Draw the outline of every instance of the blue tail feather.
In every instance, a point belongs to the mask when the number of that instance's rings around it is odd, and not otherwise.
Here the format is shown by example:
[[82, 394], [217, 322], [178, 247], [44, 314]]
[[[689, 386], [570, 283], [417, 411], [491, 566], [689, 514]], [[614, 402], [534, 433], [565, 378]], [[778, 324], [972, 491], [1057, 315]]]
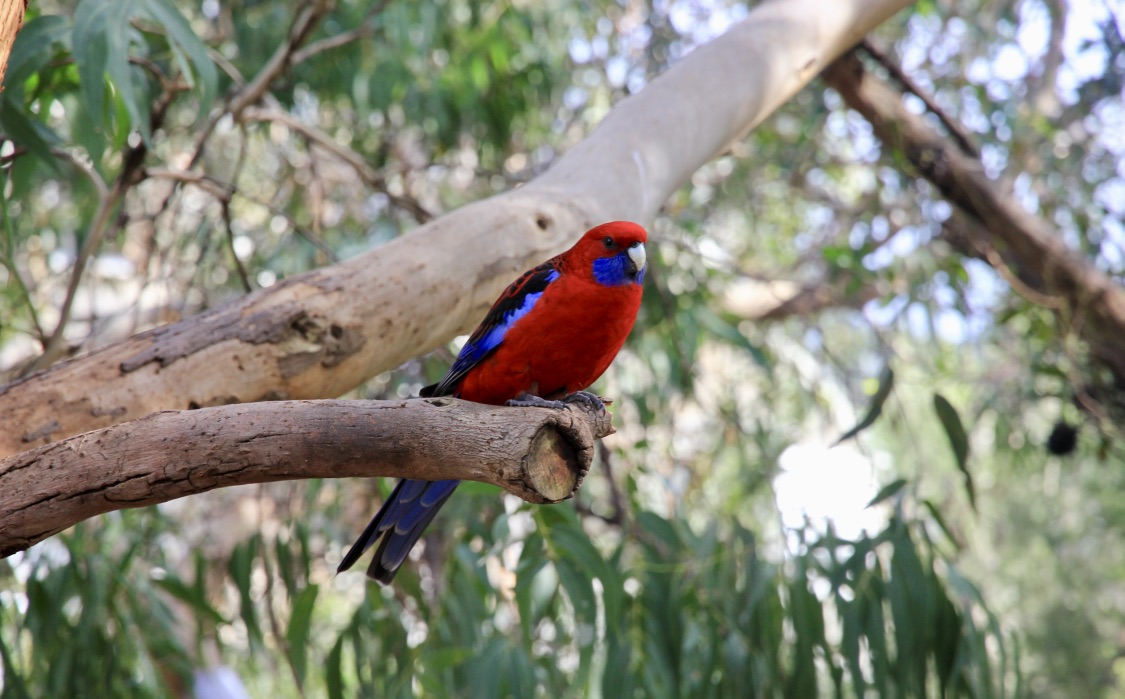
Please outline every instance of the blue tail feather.
[[390, 583], [409, 552], [429, 523], [460, 482], [456, 480], [430, 481], [404, 479], [399, 481], [392, 493], [344, 557], [336, 572], [342, 572], [352, 567], [359, 558], [381, 538], [380, 544], [367, 571], [368, 576], [384, 584]]

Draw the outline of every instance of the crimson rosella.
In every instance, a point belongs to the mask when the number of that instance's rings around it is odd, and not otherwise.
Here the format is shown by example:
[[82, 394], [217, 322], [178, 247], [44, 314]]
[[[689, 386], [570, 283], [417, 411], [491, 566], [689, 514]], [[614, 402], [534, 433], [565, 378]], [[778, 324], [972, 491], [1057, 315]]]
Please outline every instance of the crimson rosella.
[[[422, 389], [423, 397], [451, 395], [465, 400], [495, 405], [563, 407], [567, 401], [597, 401], [596, 397], [582, 392], [608, 368], [633, 327], [641, 301], [646, 259], [646, 230], [631, 222], [610, 222], [589, 230], [571, 249], [524, 273], [501, 294], [440, 382]], [[337, 572], [348, 570], [381, 536], [382, 540], [367, 571], [369, 577], [388, 585], [430, 521], [460, 483], [456, 480], [430, 481], [403, 479], [342, 560]]]

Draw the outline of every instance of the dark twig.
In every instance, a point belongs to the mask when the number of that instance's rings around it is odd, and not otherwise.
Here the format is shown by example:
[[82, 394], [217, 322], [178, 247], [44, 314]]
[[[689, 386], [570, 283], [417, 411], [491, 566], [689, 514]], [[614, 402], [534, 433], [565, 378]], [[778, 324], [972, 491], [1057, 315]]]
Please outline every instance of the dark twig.
[[956, 142], [962, 151], [968, 155], [975, 157], [981, 156], [979, 148], [957, 120], [947, 114], [933, 99], [928, 92], [922, 89], [893, 61], [887, 56], [885, 51], [875, 45], [871, 39], [867, 38], [859, 46], [874, 60], [882, 66], [894, 80], [900, 84], [905, 90], [919, 98], [930, 112], [936, 116]]
[[240, 119], [243, 111], [258, 102], [268, 90], [271, 84], [287, 70], [294, 62], [293, 58], [296, 51], [305, 41], [318, 24], [328, 9], [329, 0], [308, 0], [298, 10], [290, 30], [288, 40], [279, 47], [258, 73], [232, 100], [227, 110], [236, 120]]
[[233, 263], [244, 289], [248, 293], [253, 290], [247, 270], [238, 255], [235, 244], [235, 238], [231, 218], [229, 198], [220, 200], [221, 214]]
[[[64, 337], [78, 289], [89, 261], [97, 252], [102, 242], [110, 230], [124, 225], [125, 221], [112, 221], [112, 214], [120, 208], [130, 188], [142, 179], [143, 164], [148, 151], [148, 144], [141, 139], [137, 144], [126, 148], [120, 173], [112, 186], [108, 188], [93, 168], [86, 166], [76, 158], [67, 154], [66, 159], [78, 166], [98, 188], [99, 200], [97, 209], [75, 261], [61, 308], [57, 325], [44, 344], [42, 353], [20, 373], [24, 376], [50, 365], [63, 354]], [[164, 89], [153, 105], [149, 125], [154, 132], [162, 126], [168, 109], [181, 89], [175, 84], [163, 79]]]
[[410, 212], [418, 223], [424, 223], [434, 218], [434, 214], [411, 197], [392, 194], [388, 189], [385, 178], [376, 171], [355, 151], [340, 144], [320, 129], [302, 122], [286, 112], [269, 109], [247, 109], [243, 116], [243, 120], [279, 123], [303, 135], [309, 142], [322, 148], [349, 165], [369, 187], [387, 196], [391, 204]]
[[295, 52], [292, 57], [291, 64], [299, 64], [320, 53], [346, 45], [353, 42], [373, 36], [376, 29], [369, 24], [370, 20], [383, 12], [390, 0], [381, 0], [372, 5], [361, 21], [359, 26], [354, 29], [310, 43], [305, 47]]
[[616, 480], [615, 476], [611, 450], [600, 440], [597, 445], [600, 458], [604, 468], [605, 476], [609, 486], [611, 501], [613, 509], [612, 521], [620, 525], [624, 522], [627, 510], [624, 497]]

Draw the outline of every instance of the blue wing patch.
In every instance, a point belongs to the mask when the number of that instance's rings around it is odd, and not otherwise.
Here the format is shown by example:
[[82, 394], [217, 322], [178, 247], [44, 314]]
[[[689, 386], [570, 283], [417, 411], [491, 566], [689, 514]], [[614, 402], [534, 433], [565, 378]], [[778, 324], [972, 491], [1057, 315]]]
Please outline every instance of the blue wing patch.
[[593, 276], [598, 283], [604, 286], [619, 286], [632, 283], [642, 284], [645, 268], [637, 269], [625, 251], [619, 254], [609, 257], [599, 258], [593, 261]]
[[550, 261], [528, 271], [509, 286], [496, 302], [463, 347], [454, 363], [439, 383], [421, 389], [422, 397], [451, 395], [455, 393], [460, 382], [469, 371], [497, 348], [510, 328], [531, 310], [550, 284], [559, 278], [560, 273]]

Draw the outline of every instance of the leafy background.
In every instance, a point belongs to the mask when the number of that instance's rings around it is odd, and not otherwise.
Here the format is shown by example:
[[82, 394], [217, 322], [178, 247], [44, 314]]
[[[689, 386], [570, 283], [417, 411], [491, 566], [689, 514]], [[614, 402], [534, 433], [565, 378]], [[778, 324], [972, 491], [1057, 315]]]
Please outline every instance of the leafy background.
[[[652, 224], [652, 268], [637, 331], [598, 390], [614, 397], [618, 434], [604, 442], [597, 468], [573, 503], [534, 509], [481, 484], [463, 486], [391, 589], [332, 571], [389, 484], [325, 481], [241, 488], [96, 519], [0, 563], [2, 696], [163, 696], [183, 693], [227, 667], [257, 696], [1125, 696], [1125, 468], [1113, 403], [1081, 390], [1105, 383], [1070, 325], [1018, 293], [986, 263], [963, 257], [942, 237], [951, 208], [824, 85], [815, 83], [693, 177]], [[725, 0], [365, 3], [84, 0], [36, 3], [14, 49], [0, 103], [4, 228], [0, 253], [0, 367], [7, 379], [391, 240], [433, 216], [527, 181], [590, 131], [611, 106], [749, 11]], [[1093, 264], [1120, 280], [1123, 270], [1125, 17], [1111, 3], [1026, 1], [921, 2], [880, 30], [877, 40], [979, 143], [986, 168]], [[354, 397], [409, 396], [447, 367], [457, 344], [370, 380]], [[834, 292], [816, 312], [760, 317], [761, 290], [798, 283]], [[291, 68], [271, 73], [271, 56], [292, 40]], [[268, 73], [261, 99], [243, 105], [237, 98]]]

